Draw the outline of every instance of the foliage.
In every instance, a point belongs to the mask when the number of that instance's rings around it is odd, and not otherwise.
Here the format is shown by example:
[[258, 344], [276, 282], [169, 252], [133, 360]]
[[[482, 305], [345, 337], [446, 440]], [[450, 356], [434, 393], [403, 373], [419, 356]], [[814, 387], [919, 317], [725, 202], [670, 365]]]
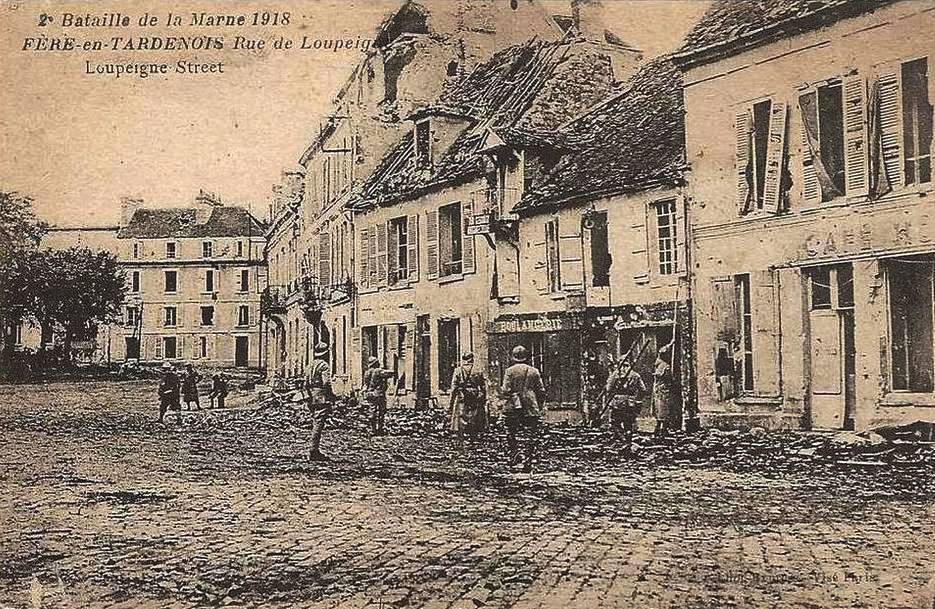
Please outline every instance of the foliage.
[[38, 245], [40, 240], [48, 229], [48, 225], [37, 218], [33, 211], [33, 202], [31, 198], [15, 192], [0, 192], [0, 263], [6, 263], [8, 259], [14, 252], [35, 249]]

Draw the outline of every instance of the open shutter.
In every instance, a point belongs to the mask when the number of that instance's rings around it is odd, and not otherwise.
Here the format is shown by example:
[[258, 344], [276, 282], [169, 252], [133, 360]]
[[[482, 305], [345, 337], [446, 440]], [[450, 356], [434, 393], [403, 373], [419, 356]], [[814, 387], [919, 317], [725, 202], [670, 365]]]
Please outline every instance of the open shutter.
[[163, 344], [162, 337], [156, 336], [155, 338], [154, 336], [155, 346], [154, 350], [156, 359], [163, 359]]
[[754, 378], [754, 385], [758, 394], [765, 395], [778, 395], [780, 391], [779, 346], [779, 316], [776, 277], [776, 272], [767, 270], [751, 273], [751, 303], [753, 320]]
[[399, 266], [398, 253], [398, 234], [391, 222], [386, 222], [385, 227], [387, 235], [387, 273], [389, 285], [395, 285], [398, 280], [398, 270]]
[[[566, 221], [562, 224], [559, 220], [558, 225], [561, 287], [563, 291], [574, 292], [580, 292], [584, 290], [584, 272], [582, 239], [580, 222], [571, 223]], [[565, 229], [569, 233], [563, 234], [562, 229], [571, 224], [571, 229]]]
[[[801, 166], [802, 170], [802, 199], [809, 204], [816, 204], [821, 202], [821, 190], [817, 171], [809, 142], [805, 113], [813, 111], [817, 106], [817, 95], [812, 89], [801, 94], [799, 98], [800, 138], [800, 152], [799, 156], [802, 160]], [[813, 100], [808, 103], [804, 100]]]
[[739, 213], [743, 215], [752, 210], [753, 195], [751, 191], [752, 173], [752, 118], [748, 108], [744, 108], [742, 112], [736, 113], [735, 126], [736, 147], [735, 158], [736, 186], [736, 201]]
[[405, 335], [403, 347], [403, 353], [406, 363], [405, 372], [407, 381], [403, 388], [415, 388], [415, 374], [416, 370], [415, 365], [416, 358], [415, 349], [415, 331], [416, 327], [414, 322], [406, 323], [405, 330]]
[[462, 252], [462, 273], [467, 274], [476, 272], [475, 249], [475, 237], [467, 232], [470, 221], [473, 214], [473, 204], [471, 200], [462, 202], [461, 224]]
[[376, 225], [372, 225], [369, 229], [368, 236], [368, 253], [369, 261], [368, 265], [369, 273], [369, 286], [372, 288], [378, 288], [380, 283], [379, 279], [377, 259], [378, 261], [377, 248], [377, 236]]
[[543, 295], [549, 292], [547, 265], [547, 255], [546, 242], [544, 239], [540, 242], [535, 242], [530, 245], [528, 264], [531, 271], [530, 275], [532, 280], [532, 283], [538, 293]]
[[408, 225], [407, 229], [408, 243], [408, 279], [410, 283], [418, 281], [419, 277], [419, 250], [418, 245], [419, 239], [418, 214], [413, 214], [408, 216]]
[[739, 322], [739, 316], [734, 281], [732, 276], [726, 277], [717, 277], [711, 280], [712, 298], [712, 321], [715, 325], [717, 340], [728, 343], [731, 348], [738, 345], [740, 333]]
[[360, 274], [359, 281], [361, 290], [369, 288], [369, 228], [363, 228], [359, 233], [359, 244]]
[[323, 286], [328, 286], [331, 282], [331, 275], [330, 236], [329, 232], [320, 232], [319, 237], [318, 259], [319, 265], [319, 284]]
[[376, 225], [377, 245], [377, 269], [378, 283], [384, 287], [387, 283], [387, 225], [384, 221]]
[[675, 269], [677, 274], [683, 274], [687, 272], [688, 258], [687, 242], [688, 228], [687, 206], [686, 197], [682, 196], [678, 196], [675, 200], [676, 212], [676, 236]]
[[180, 303], [176, 309], [176, 326], [180, 328], [184, 327], [184, 313], [185, 307]]
[[772, 101], [767, 150], [765, 179], [764, 186], [764, 209], [773, 213], [778, 213], [782, 211], [782, 173], [785, 156], [785, 138], [788, 109], [786, 103], [781, 101]]
[[438, 238], [439, 234], [438, 227], [438, 210], [426, 210], [426, 239], [427, 261], [427, 279], [432, 280], [437, 279], [439, 274], [439, 249]]
[[884, 65], [878, 69], [880, 140], [882, 163], [890, 190], [898, 190], [905, 185], [903, 166], [903, 144], [901, 84], [898, 63]]
[[845, 192], [848, 197], [866, 197], [869, 191], [867, 166], [868, 162], [865, 86], [863, 77], [857, 74], [845, 77], [843, 85], [843, 115], [845, 160]]
[[633, 277], [639, 283], [645, 283], [649, 281], [649, 237], [647, 227], [647, 214], [651, 211], [649, 203], [644, 207], [642, 221], [635, 224], [631, 225], [632, 242], [633, 246], [632, 252], [633, 268]]

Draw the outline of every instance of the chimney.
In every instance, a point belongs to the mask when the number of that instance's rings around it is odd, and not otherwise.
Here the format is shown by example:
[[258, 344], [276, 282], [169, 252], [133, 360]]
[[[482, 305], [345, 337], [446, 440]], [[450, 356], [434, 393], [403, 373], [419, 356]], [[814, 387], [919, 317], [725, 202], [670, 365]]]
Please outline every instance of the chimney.
[[209, 220], [214, 208], [222, 205], [217, 195], [207, 192], [203, 190], [199, 190], [199, 194], [195, 197], [195, 212], [197, 224], [204, 224]]
[[302, 203], [304, 191], [304, 171], [296, 170], [285, 170], [282, 175], [282, 186], [281, 195], [286, 205], [297, 206]]
[[592, 41], [605, 42], [605, 36], [606, 25], [603, 0], [572, 0], [571, 5], [574, 26], [585, 39]]
[[135, 211], [143, 205], [143, 199], [139, 198], [135, 198], [127, 196], [123, 196], [121, 199], [121, 209], [120, 226], [123, 227], [128, 225]]

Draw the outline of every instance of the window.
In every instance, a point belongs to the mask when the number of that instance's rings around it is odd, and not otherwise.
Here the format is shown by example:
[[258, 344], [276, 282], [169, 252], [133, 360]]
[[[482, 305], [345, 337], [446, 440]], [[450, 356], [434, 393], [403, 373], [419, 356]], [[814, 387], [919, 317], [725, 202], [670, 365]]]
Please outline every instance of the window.
[[173, 327], [177, 325], [177, 307], [164, 307], [164, 327]]
[[459, 341], [460, 319], [441, 319], [438, 323], [438, 359], [439, 389], [446, 392], [450, 387], [453, 373], [459, 362]]
[[448, 77], [452, 77], [457, 76], [459, 68], [458, 61], [454, 60], [447, 63], [446, 73]]
[[215, 273], [213, 269], [206, 269], [205, 274], [204, 291], [209, 293], [214, 292], [215, 288]]
[[162, 337], [162, 350], [163, 356], [167, 359], [173, 359], [177, 358], [177, 337]]
[[140, 292], [140, 271], [131, 271], [131, 292], [136, 293]]
[[931, 182], [931, 151], [933, 110], [928, 97], [927, 58], [922, 58], [903, 63], [901, 67], [903, 124], [904, 168], [906, 185]]
[[249, 292], [249, 270], [244, 269], [240, 271], [239, 288], [240, 292]]
[[590, 227], [591, 277], [593, 287], [606, 287], [610, 285], [610, 270], [612, 259], [609, 249], [608, 218], [607, 212], [591, 212], [586, 219], [586, 226]]
[[752, 167], [753, 171], [753, 177], [752, 181], [754, 188], [752, 195], [757, 209], [762, 210], [764, 206], [764, 191], [770, 118], [771, 100], [764, 100], [753, 105], [753, 132], [752, 137], [753, 143], [752, 147], [753, 157]]
[[248, 326], [250, 322], [250, 311], [248, 305], [240, 305], [238, 308], [238, 326]]
[[244, 245], [243, 241], [238, 240], [237, 243], [237, 257], [242, 257], [244, 254]]
[[810, 271], [809, 275], [810, 293], [810, 306], [811, 310], [828, 310], [832, 309], [831, 267], [820, 267]]
[[415, 129], [415, 155], [418, 168], [428, 167], [431, 163], [431, 134], [430, 123], [427, 119], [416, 124]]
[[215, 311], [214, 306], [201, 306], [201, 326], [214, 326], [214, 319]]
[[135, 260], [136, 259], [140, 257], [140, 250], [141, 248], [140, 243], [134, 243], [133, 246], [132, 256]]
[[677, 207], [675, 199], [654, 202], [657, 232], [657, 251], [658, 267], [660, 275], [671, 275], [678, 272], [677, 227]]
[[740, 313], [741, 322], [740, 327], [741, 335], [740, 346], [740, 360], [739, 364], [742, 389], [747, 392], [752, 392], [754, 388], [753, 349], [753, 328], [750, 277], [748, 273], [735, 276], [735, 289], [737, 304], [737, 309]]
[[125, 310], [125, 325], [130, 327], [134, 327], [138, 325], [139, 321], [139, 311], [138, 307], [132, 306], [128, 306]]
[[167, 293], [177, 293], [177, 271], [164, 271], [164, 291]]
[[737, 199], [741, 215], [754, 211], [764, 211], [779, 213], [787, 208], [787, 194], [792, 181], [788, 175], [786, 148], [786, 127], [788, 110], [786, 102], [764, 99], [749, 105], [742, 106], [736, 116], [736, 148], [735, 165], [737, 184]]
[[391, 286], [404, 282], [408, 279], [409, 257], [409, 240], [408, 217], [404, 216], [390, 220], [389, 226], [389, 235], [391, 250], [389, 254], [389, 282]]
[[890, 300], [890, 343], [892, 366], [892, 390], [897, 391], [920, 392], [932, 392], [935, 388], [933, 377], [933, 265], [930, 261], [918, 259], [890, 262], [886, 268]]
[[207, 358], [207, 337], [201, 336], [199, 339], [199, 357], [203, 358]]
[[209, 241], [203, 241], [202, 244], [202, 256], [205, 258], [211, 258], [213, 255], [213, 242]]
[[[843, 89], [841, 81], [833, 81], [827, 84], [822, 85], [800, 96], [799, 101], [802, 117], [805, 151], [804, 170], [809, 174], [814, 174], [820, 194], [820, 201], [825, 202], [841, 196], [845, 193], [845, 179]], [[811, 180], [807, 174], [805, 181]]]
[[439, 232], [440, 277], [445, 277], [462, 273], [462, 220], [460, 203], [453, 203], [439, 208], [438, 216]]
[[176, 258], [177, 252], [177, 244], [171, 241], [166, 243], [166, 258], [172, 259]]
[[560, 255], [559, 246], [558, 221], [554, 219], [549, 221], [545, 224], [546, 270], [548, 290], [552, 293], [561, 292], [561, 287]]

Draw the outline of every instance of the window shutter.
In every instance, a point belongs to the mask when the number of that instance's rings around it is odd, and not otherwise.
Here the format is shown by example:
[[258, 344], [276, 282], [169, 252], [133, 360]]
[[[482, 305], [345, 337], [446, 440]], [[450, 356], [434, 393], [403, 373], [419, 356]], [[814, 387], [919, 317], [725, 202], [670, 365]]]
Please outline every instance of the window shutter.
[[764, 188], [764, 209], [773, 213], [781, 213], [782, 199], [781, 195], [782, 185], [782, 172], [785, 155], [785, 135], [788, 110], [786, 102], [772, 101], [766, 162], [766, 170]]
[[899, 75], [900, 64], [894, 63], [878, 69], [880, 128], [880, 142], [882, 157], [882, 163], [890, 190], [897, 190], [903, 187], [905, 182], [903, 168], [903, 139], [901, 85]]
[[439, 274], [438, 213], [437, 209], [426, 211], [426, 239], [427, 261], [427, 279], [432, 280], [437, 279]]
[[368, 283], [371, 288], [379, 288], [379, 280], [377, 260], [377, 236], [376, 225], [372, 225], [369, 229], [368, 236], [368, 255], [369, 261], [368, 265], [369, 275]]
[[687, 243], [688, 225], [686, 196], [679, 196], [675, 198], [676, 214], [676, 218], [675, 271], [678, 274], [683, 274], [687, 272], [688, 258]]
[[802, 197], [807, 203], [814, 204], [821, 202], [821, 190], [816, 167], [811, 152], [804, 113], [806, 108], [810, 108], [814, 105], [803, 103], [802, 99], [811, 96], [816, 96], [814, 104], [817, 104], [817, 97], [814, 91], [809, 91], [800, 95], [799, 112], [800, 124], [800, 152], [799, 156], [802, 160], [801, 166], [802, 170]]
[[530, 247], [530, 261], [532, 283], [538, 293], [543, 295], [549, 292], [547, 265], [546, 257], [547, 257], [546, 241], [544, 240], [540, 242], [532, 243]]
[[419, 262], [418, 258], [419, 254], [418, 245], [419, 236], [418, 223], [418, 214], [413, 214], [408, 216], [408, 225], [407, 229], [408, 241], [408, 279], [410, 283], [418, 281], [419, 277]]
[[[584, 274], [582, 237], [580, 229], [580, 222], [572, 223], [558, 221], [560, 272], [561, 287], [563, 291], [574, 292], [584, 291]], [[561, 229], [568, 225], [572, 224], [572, 229], [566, 234], [562, 234]]]
[[388, 282], [391, 286], [397, 283], [398, 271], [399, 264], [398, 257], [398, 234], [392, 223], [388, 221], [386, 225], [388, 247], [387, 254], [387, 264]]
[[376, 225], [377, 243], [377, 267], [378, 283], [384, 287], [387, 283], [387, 223], [382, 222]]
[[326, 286], [330, 285], [331, 281], [330, 248], [330, 234], [327, 232], [321, 232], [319, 235], [319, 250], [318, 254], [319, 258], [319, 285]]
[[361, 289], [367, 289], [369, 285], [369, 228], [363, 228], [359, 233], [359, 246], [360, 274], [359, 281]]
[[751, 304], [753, 321], [754, 384], [759, 395], [776, 395], [780, 394], [779, 345], [780, 330], [776, 278], [776, 272], [767, 270], [751, 273]]
[[475, 237], [467, 233], [470, 220], [473, 214], [473, 205], [472, 201], [466, 201], [462, 203], [461, 223], [462, 243], [462, 273], [467, 274], [476, 272], [475, 249]]
[[845, 192], [848, 197], [863, 197], [868, 195], [868, 174], [867, 170], [868, 156], [865, 90], [864, 78], [860, 75], [856, 74], [845, 77], [843, 85], [843, 112], [845, 163]]
[[634, 278], [638, 283], [645, 283], [649, 278], [650, 261], [649, 238], [647, 227], [647, 220], [646, 213], [654, 212], [648, 203], [644, 208], [642, 222], [631, 225], [631, 232], [633, 236], [633, 244]]
[[742, 112], [736, 113], [735, 128], [736, 144], [735, 161], [736, 183], [736, 200], [739, 212], [742, 215], [751, 211], [753, 194], [750, 187], [751, 182], [752, 144], [752, 119], [748, 108], [744, 108]]
[[154, 337], [155, 343], [155, 348], [154, 350], [156, 359], [162, 359], [163, 355], [163, 345], [162, 338], [158, 336]]
[[184, 305], [180, 304], [176, 309], [176, 323], [177, 327], [184, 327], [184, 315], [183, 313], [185, 308]]
[[415, 352], [415, 332], [416, 328], [415, 323], [406, 323], [405, 339], [403, 347], [406, 364], [405, 372], [407, 381], [406, 386], [415, 389], [415, 378], [416, 372], [415, 363], [416, 359]]
[[732, 348], [738, 345], [740, 333], [739, 322], [739, 315], [733, 277], [718, 277], [711, 280], [712, 298], [712, 320], [715, 324], [717, 340], [727, 342]]

